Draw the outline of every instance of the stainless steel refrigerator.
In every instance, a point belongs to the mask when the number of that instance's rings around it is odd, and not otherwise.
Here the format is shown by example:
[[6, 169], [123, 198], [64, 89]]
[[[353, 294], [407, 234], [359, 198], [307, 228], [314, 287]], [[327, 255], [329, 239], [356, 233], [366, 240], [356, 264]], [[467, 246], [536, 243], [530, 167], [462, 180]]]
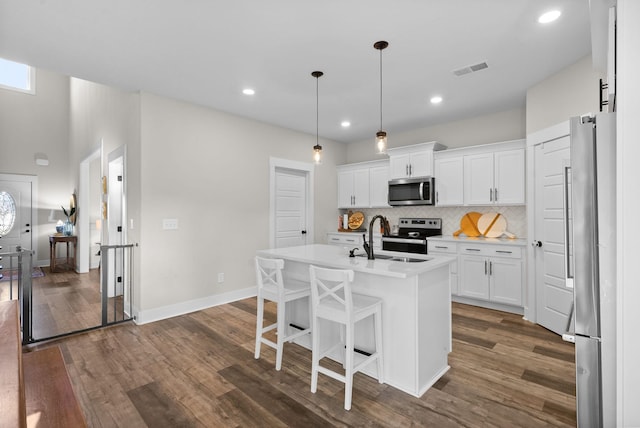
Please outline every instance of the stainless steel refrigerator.
[[566, 203], [567, 277], [574, 288], [573, 331], [570, 337], [575, 341], [576, 369], [576, 399], [578, 427], [592, 427], [615, 426], [616, 410], [615, 320], [616, 264], [616, 162], [615, 113], [602, 113], [591, 117], [575, 117], [570, 120], [570, 167], [566, 172]]

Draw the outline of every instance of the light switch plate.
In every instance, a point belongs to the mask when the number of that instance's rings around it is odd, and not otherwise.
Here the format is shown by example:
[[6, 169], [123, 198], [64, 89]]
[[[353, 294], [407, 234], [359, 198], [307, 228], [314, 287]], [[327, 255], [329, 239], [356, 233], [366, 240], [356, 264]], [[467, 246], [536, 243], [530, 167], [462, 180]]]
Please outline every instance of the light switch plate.
[[178, 219], [163, 219], [163, 229], [166, 230], [174, 230], [178, 229]]

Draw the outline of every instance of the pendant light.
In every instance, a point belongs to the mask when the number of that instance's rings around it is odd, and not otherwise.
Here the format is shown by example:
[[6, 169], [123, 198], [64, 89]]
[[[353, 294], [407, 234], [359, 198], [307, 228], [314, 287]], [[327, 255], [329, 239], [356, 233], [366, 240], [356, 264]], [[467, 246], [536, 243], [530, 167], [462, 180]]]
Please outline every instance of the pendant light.
[[318, 122], [319, 124], [319, 104], [318, 99], [319, 101], [318, 90], [318, 81], [319, 77], [323, 76], [324, 73], [321, 71], [314, 71], [310, 74], [316, 78], [316, 144], [313, 148], [314, 153], [313, 154], [314, 164], [322, 164], [322, 147], [319, 143]]
[[385, 154], [387, 146], [387, 135], [382, 126], [382, 116], [383, 118], [382, 109], [383, 104], [382, 75], [382, 50], [388, 47], [388, 42], [384, 41], [379, 41], [373, 44], [374, 48], [380, 51], [380, 128], [376, 135], [376, 152], [379, 154]]

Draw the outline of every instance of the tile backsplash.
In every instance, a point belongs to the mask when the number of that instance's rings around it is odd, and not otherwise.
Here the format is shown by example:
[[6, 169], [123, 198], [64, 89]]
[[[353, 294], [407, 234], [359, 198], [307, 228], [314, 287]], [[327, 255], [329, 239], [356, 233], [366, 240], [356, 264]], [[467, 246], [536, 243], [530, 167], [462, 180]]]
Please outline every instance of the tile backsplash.
[[[362, 211], [365, 216], [365, 223], [367, 226], [371, 218], [378, 214], [385, 216], [388, 220], [391, 226], [397, 225], [399, 217], [438, 218], [442, 218], [443, 235], [450, 235], [459, 229], [460, 224], [460, 220], [465, 213], [475, 211], [482, 214], [486, 213], [495, 212], [501, 213], [507, 219], [507, 231], [515, 234], [517, 238], [526, 238], [527, 229], [526, 206], [520, 206], [453, 207], [413, 206], [411, 207], [377, 208], [365, 209], [355, 209], [352, 211]], [[341, 214], [347, 210], [340, 210]]]

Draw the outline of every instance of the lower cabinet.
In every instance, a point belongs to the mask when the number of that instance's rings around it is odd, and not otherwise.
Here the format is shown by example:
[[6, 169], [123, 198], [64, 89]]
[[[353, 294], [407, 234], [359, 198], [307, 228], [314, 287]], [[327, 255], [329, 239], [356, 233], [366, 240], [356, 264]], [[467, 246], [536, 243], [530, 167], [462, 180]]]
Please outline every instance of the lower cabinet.
[[518, 306], [522, 306], [522, 288], [523, 282], [522, 251], [520, 247], [516, 247], [501, 245], [470, 245], [461, 244], [459, 261], [461, 274], [459, 290], [459, 295], [473, 298], [487, 300], [494, 302]]
[[[363, 240], [362, 233], [352, 232], [331, 232], [327, 234], [327, 243], [331, 245], [336, 245], [340, 246], [353, 248], [358, 247], [362, 248]], [[374, 233], [373, 237], [374, 249], [381, 249], [381, 234], [377, 233], [378, 234]], [[368, 240], [368, 232], [366, 236]]]
[[523, 248], [515, 245], [474, 243], [444, 241], [438, 239], [428, 241], [428, 254], [457, 255], [457, 262], [450, 265], [450, 278], [452, 295], [471, 300], [483, 306], [491, 307], [491, 303], [502, 305], [497, 308], [506, 309], [513, 307], [522, 308], [523, 285], [524, 283]]
[[[428, 241], [428, 254], [438, 254], [451, 256], [455, 256], [457, 253], [457, 243], [452, 242], [438, 241]], [[455, 262], [450, 264], [450, 284], [451, 292], [454, 296], [459, 294], [458, 275], [458, 261]]]

